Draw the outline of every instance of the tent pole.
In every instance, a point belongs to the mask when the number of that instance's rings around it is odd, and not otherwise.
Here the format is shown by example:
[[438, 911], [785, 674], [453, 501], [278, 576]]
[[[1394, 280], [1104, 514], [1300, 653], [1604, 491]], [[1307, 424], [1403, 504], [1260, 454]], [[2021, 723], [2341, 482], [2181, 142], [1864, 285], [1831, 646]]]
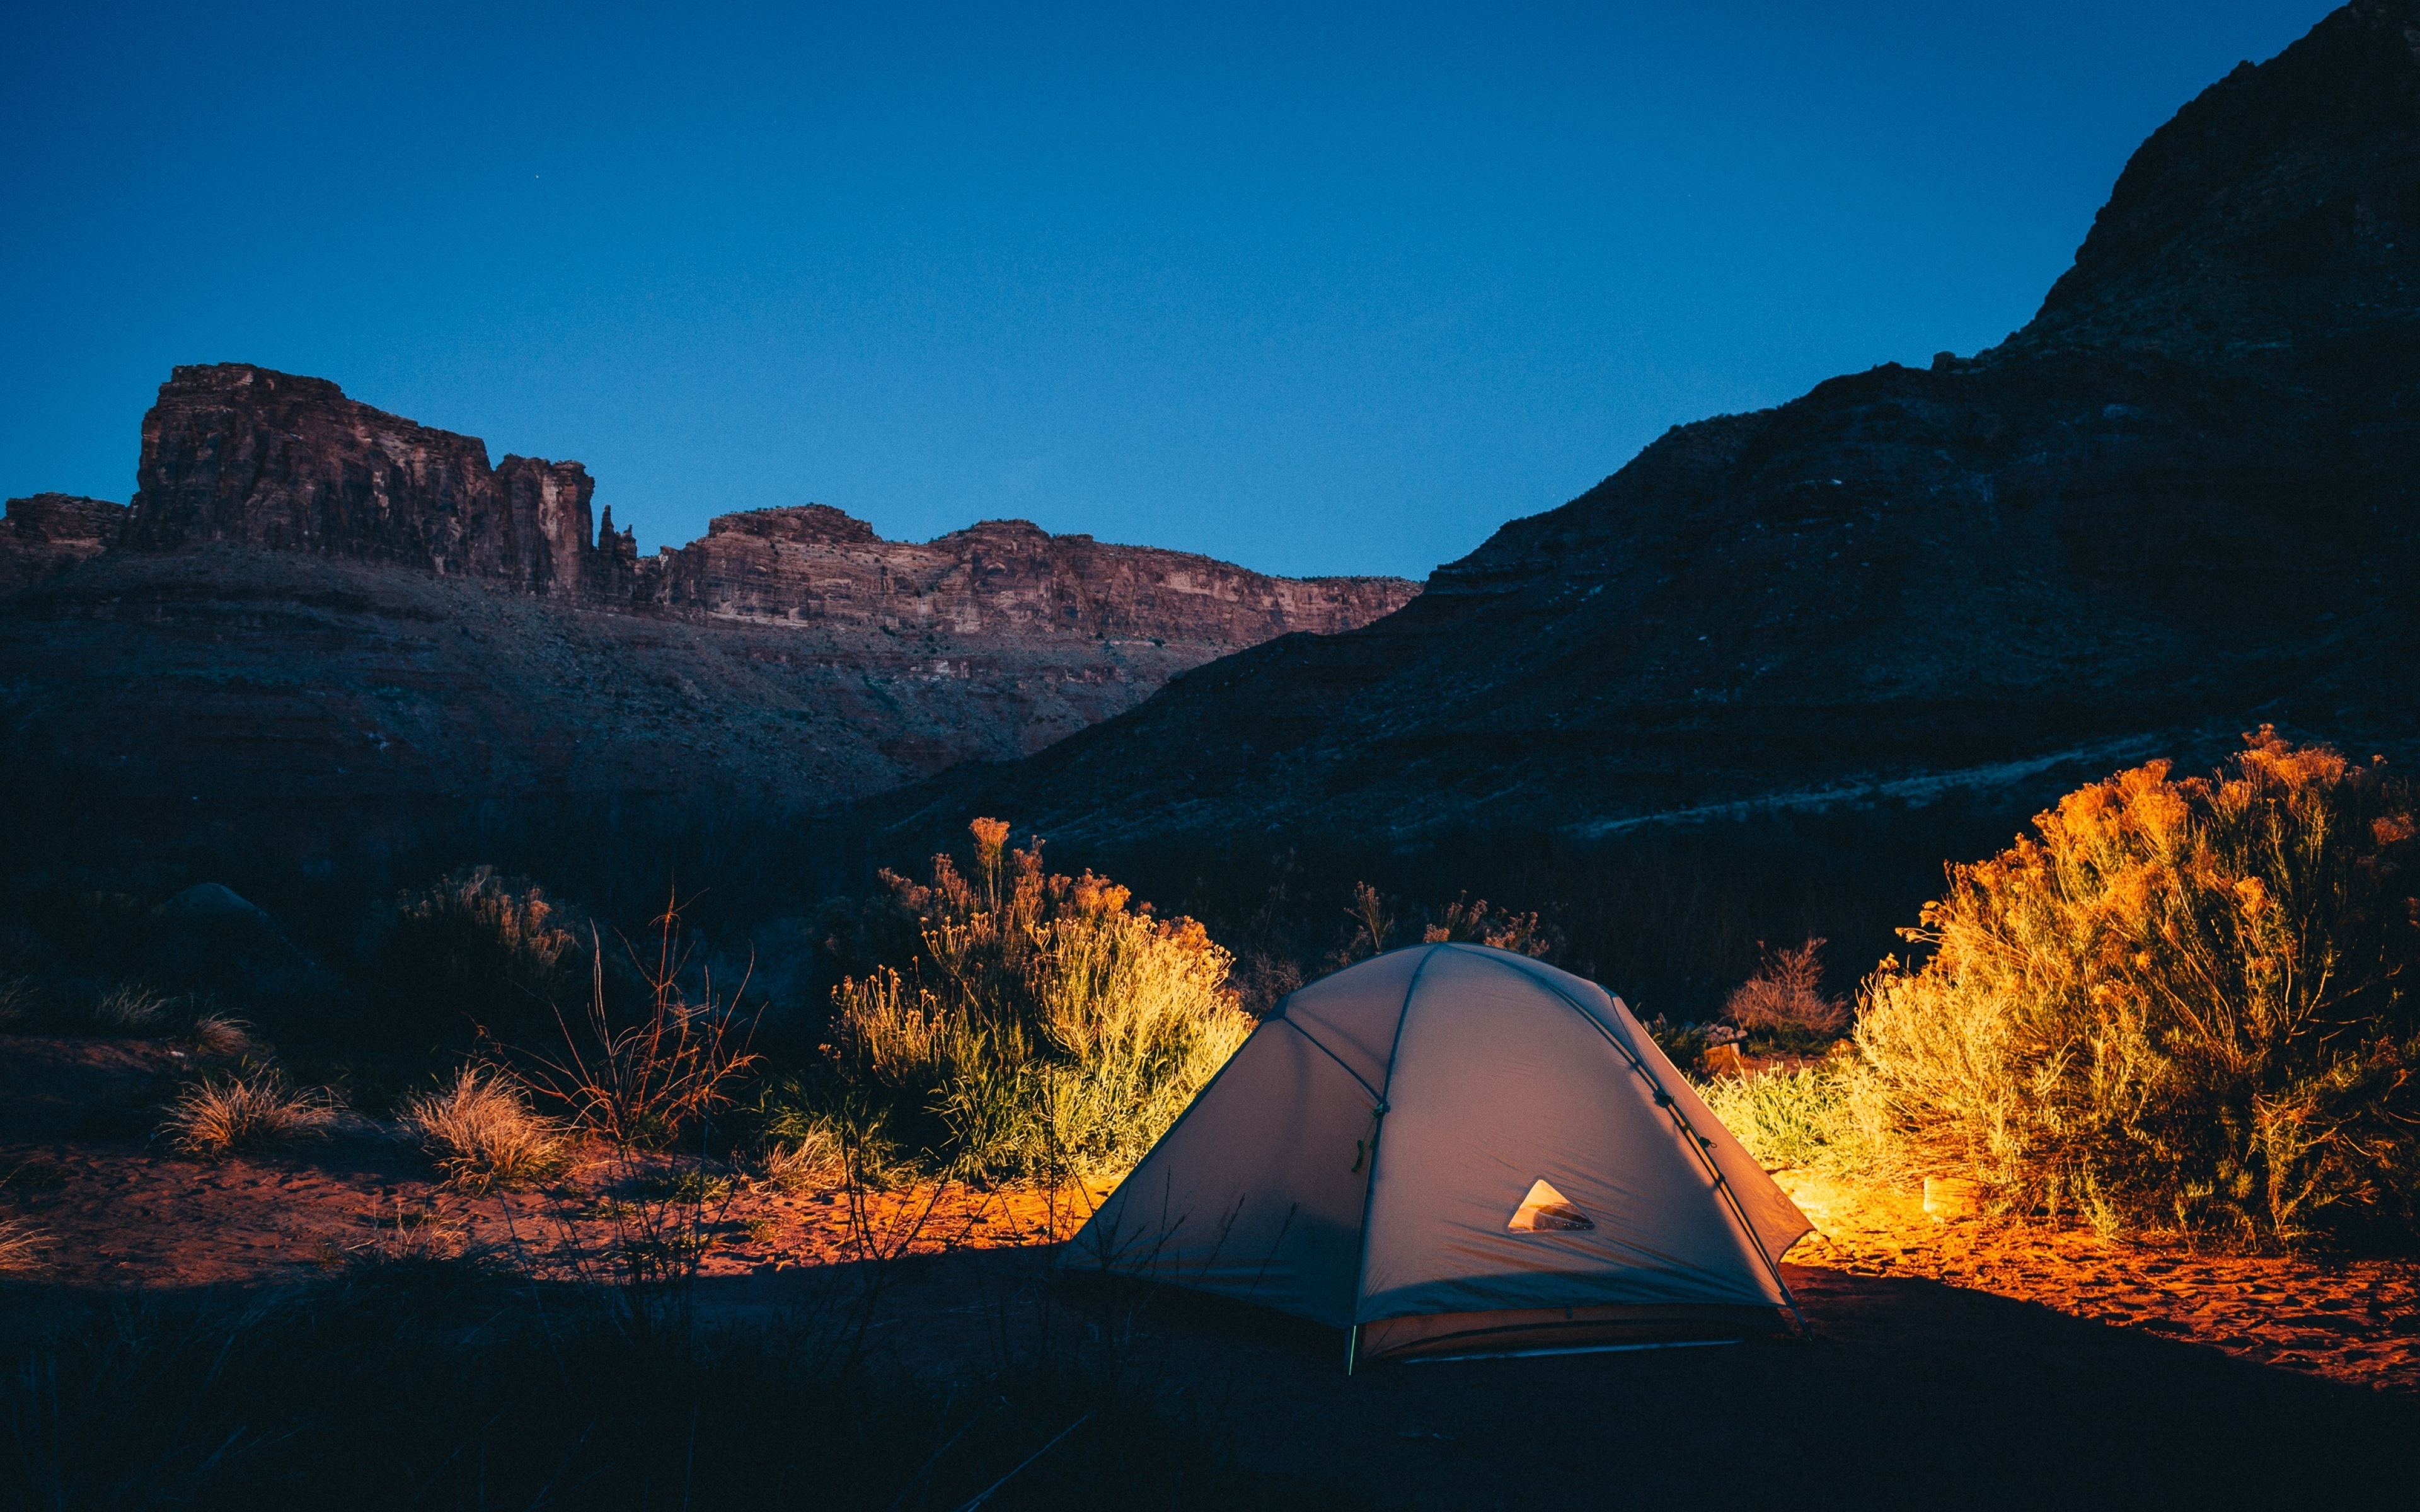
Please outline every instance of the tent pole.
[[1813, 1336], [1795, 1297], [1780, 1274], [1777, 1258], [1768, 1253], [1738, 1196], [1711, 1155], [1711, 1146], [1702, 1140], [1641, 1057], [1558, 984], [1525, 970], [1521, 974], [1560, 997], [1607, 1041], [1649, 1085], [1669, 1119], [1680, 1131], [1739, 1224], [1744, 1237], [1763, 1265], [1792, 1314], [1801, 1339]]
[[1359, 1326], [1357, 1322], [1348, 1328], [1347, 1347], [1345, 1362], [1345, 1372], [1348, 1378], [1352, 1376], [1355, 1369]]

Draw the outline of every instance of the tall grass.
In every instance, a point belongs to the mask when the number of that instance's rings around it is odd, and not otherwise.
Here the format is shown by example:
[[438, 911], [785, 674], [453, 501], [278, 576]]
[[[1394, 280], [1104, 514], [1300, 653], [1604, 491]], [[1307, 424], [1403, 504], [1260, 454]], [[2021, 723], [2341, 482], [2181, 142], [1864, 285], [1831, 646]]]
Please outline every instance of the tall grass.
[[739, 1004], [747, 989], [719, 995], [710, 973], [695, 973], [696, 995], [691, 995], [690, 953], [683, 933], [681, 903], [675, 894], [653, 921], [657, 933], [652, 961], [632, 948], [629, 959], [646, 995], [636, 1013], [618, 1012], [609, 995], [602, 943], [591, 937], [591, 988], [587, 1013], [577, 1023], [556, 1015], [557, 1039], [544, 1049], [500, 1044], [529, 1090], [559, 1108], [571, 1125], [607, 1140], [617, 1151], [664, 1149], [732, 1103], [736, 1086], [762, 1058], [752, 1049], [755, 1019], [742, 1018]]
[[2082, 1212], [2106, 1229], [2183, 1228], [2273, 1243], [2382, 1223], [2410, 1227], [2420, 1183], [2420, 903], [2414, 900], [2415, 822], [2408, 787], [2322, 747], [2296, 748], [2265, 728], [2212, 779], [2178, 779], [2157, 762], [2077, 790], [2035, 821], [2036, 833], [1989, 860], [1951, 868], [1948, 888], [1907, 935], [1929, 949], [1920, 966], [1887, 961], [1868, 984], [1856, 1033], [1863, 1066], [1853, 1088], [1861, 1119], [1901, 1165], [1973, 1175], [2012, 1207]]
[[1045, 873], [1038, 840], [1030, 849], [1009, 849], [1005, 823], [978, 818], [970, 873], [946, 855], [935, 856], [929, 886], [884, 872], [898, 905], [917, 920], [918, 948], [909, 961], [844, 980], [835, 993], [830, 1071], [821, 1094], [830, 1118], [870, 1125], [922, 1165], [984, 1180], [1114, 1170], [1137, 1161], [1251, 1030], [1225, 983], [1232, 958], [1191, 918], [1159, 919], [1124, 887], [1089, 872], [1075, 878]]
[[1770, 1168], [1792, 1167], [1852, 1180], [1875, 1173], [1875, 1151], [1852, 1103], [1853, 1069], [1837, 1060], [1811, 1066], [1758, 1069], [1743, 1074], [1715, 1077], [1697, 1087], [1714, 1113], [1760, 1163]]
[[24, 1219], [0, 1219], [0, 1271], [23, 1271], [36, 1268], [47, 1244], [47, 1233]]

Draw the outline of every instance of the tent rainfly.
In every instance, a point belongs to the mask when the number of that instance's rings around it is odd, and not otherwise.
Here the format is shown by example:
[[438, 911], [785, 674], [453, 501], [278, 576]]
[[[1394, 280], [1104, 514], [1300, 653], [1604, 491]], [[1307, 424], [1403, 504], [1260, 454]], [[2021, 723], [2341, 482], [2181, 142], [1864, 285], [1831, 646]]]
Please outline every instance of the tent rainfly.
[[1298, 990], [1280, 1004], [1074, 1239], [1064, 1259], [1245, 1300], [1347, 1330], [1347, 1361], [1575, 1351], [1736, 1339], [1797, 1317], [1777, 1260], [1812, 1226], [1698, 1097], [1621, 1001], [1594, 983], [1515, 953], [1468, 945], [1437, 944], [1389, 951]]

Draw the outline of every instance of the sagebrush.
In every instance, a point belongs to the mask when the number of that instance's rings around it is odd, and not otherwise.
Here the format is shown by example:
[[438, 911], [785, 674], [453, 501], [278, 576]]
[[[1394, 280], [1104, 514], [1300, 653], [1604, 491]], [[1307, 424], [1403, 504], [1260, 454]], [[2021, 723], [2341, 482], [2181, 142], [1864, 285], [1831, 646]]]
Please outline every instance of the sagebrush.
[[465, 868], [397, 899], [378, 968], [386, 984], [418, 1017], [442, 1022], [467, 1019], [485, 1029], [512, 1036], [548, 1021], [552, 1006], [579, 987], [577, 965], [588, 941], [580, 918], [524, 878], [502, 876], [492, 866]]
[[1901, 1165], [1974, 1175], [2014, 1209], [2082, 1212], [2107, 1230], [2180, 1227], [2272, 1243], [2384, 1223], [2410, 1227], [2420, 1185], [2419, 903], [2413, 897], [2414, 815], [2407, 784], [2322, 747], [2296, 747], [2265, 728], [2211, 779], [2177, 779], [2158, 761], [2080, 789], [2035, 820], [2036, 833], [1989, 860], [1952, 868], [1946, 895], [1926, 906], [1910, 938], [1930, 949], [1917, 967], [1888, 961], [1869, 982], [1855, 1035], [1863, 1064], [1855, 1088], [1861, 1119]]
[[1075, 878], [1045, 872], [1039, 844], [1011, 850], [1005, 823], [978, 818], [970, 874], [946, 855], [934, 857], [930, 886], [884, 872], [897, 905], [918, 921], [914, 958], [843, 982], [835, 992], [827, 1093], [835, 1120], [894, 1145], [919, 1165], [984, 1179], [1045, 1177], [1115, 1169], [1138, 1161], [1252, 1028], [1226, 984], [1232, 958], [1191, 918], [1159, 919], [1125, 888], [1088, 872]]

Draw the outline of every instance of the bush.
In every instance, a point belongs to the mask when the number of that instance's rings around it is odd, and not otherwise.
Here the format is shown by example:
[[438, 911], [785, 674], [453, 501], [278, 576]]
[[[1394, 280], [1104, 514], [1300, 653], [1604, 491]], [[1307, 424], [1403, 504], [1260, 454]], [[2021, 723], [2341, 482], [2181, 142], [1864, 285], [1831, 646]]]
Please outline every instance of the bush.
[[400, 1110], [400, 1123], [454, 1184], [474, 1191], [527, 1186], [560, 1172], [566, 1163], [566, 1150], [557, 1128], [530, 1110], [524, 1088], [507, 1073], [491, 1068], [461, 1067], [450, 1086], [407, 1098]]
[[400, 897], [380, 953], [380, 974], [409, 1009], [423, 1016], [466, 1015], [479, 1026], [512, 1036], [528, 1027], [551, 1027], [551, 1007], [574, 988], [582, 939], [576, 917], [525, 879], [502, 877], [489, 866], [457, 871], [438, 883]]
[[240, 1149], [269, 1148], [323, 1134], [334, 1119], [334, 1110], [324, 1093], [293, 1089], [274, 1070], [256, 1070], [247, 1074], [213, 1075], [189, 1087], [171, 1105], [160, 1130], [180, 1151], [205, 1159], [217, 1160]]
[[972, 877], [962, 874], [948, 855], [935, 856], [929, 887], [885, 872], [898, 905], [917, 918], [920, 948], [904, 968], [887, 965], [835, 989], [831, 1066], [839, 1088], [860, 1096], [836, 1098], [830, 1115], [855, 1130], [854, 1138], [906, 1138], [921, 1165], [980, 1178], [1052, 1176], [1116, 1169], [1137, 1162], [1252, 1028], [1225, 984], [1232, 959], [1191, 918], [1156, 919], [1149, 905], [1130, 906], [1129, 891], [1088, 872], [1077, 879], [1044, 873], [1038, 841], [1032, 849], [1007, 850], [1005, 823], [978, 818]]
[[1834, 1040], [1847, 1026], [1851, 1014], [1846, 1001], [1822, 995], [1823, 938], [1810, 937], [1801, 947], [1763, 951], [1759, 972], [1729, 995], [1723, 1014], [1744, 1031], [1777, 1041], [1785, 1048], [1804, 1048]]
[[1906, 935], [1931, 948], [1920, 967], [1887, 961], [1868, 984], [1856, 1036], [1864, 1064], [1854, 1090], [1862, 1118], [1903, 1165], [1972, 1174], [2016, 1209], [2083, 1211], [2106, 1230], [2173, 1227], [2280, 1243], [2383, 1220], [2410, 1225], [2420, 1173], [2420, 1029], [2409, 983], [2420, 980], [2420, 916], [2408, 869], [2416, 827], [2405, 785], [2319, 747], [2295, 748], [2265, 728], [2213, 779], [2173, 779], [2161, 761], [2071, 793], [2010, 849], [1987, 861], [1951, 868], [1948, 890]]
[[1770, 1168], [1796, 1167], [1836, 1177], [1854, 1178], [1871, 1169], [1871, 1149], [1851, 1102], [1853, 1071], [1837, 1063], [1793, 1069], [1769, 1068], [1699, 1083], [1697, 1088], [1718, 1119], [1760, 1163]]

